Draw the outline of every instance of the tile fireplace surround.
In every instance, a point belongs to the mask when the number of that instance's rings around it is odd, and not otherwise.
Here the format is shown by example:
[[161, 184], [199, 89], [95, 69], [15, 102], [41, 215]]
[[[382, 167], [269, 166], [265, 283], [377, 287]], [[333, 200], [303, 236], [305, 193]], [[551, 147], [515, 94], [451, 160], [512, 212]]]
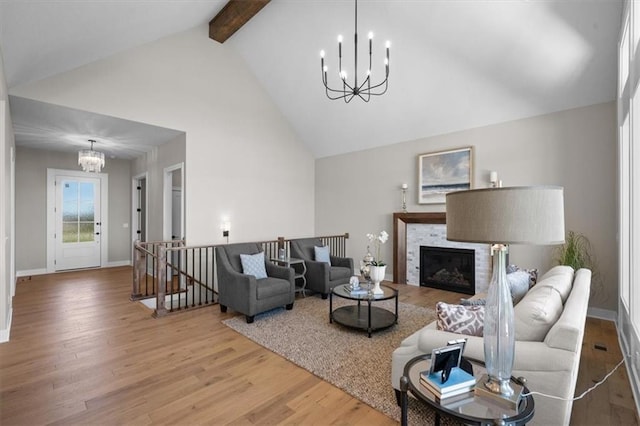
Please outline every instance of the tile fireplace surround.
[[419, 285], [420, 245], [428, 246], [475, 249], [475, 261], [476, 293], [486, 292], [491, 278], [491, 265], [490, 248], [489, 244], [478, 244], [451, 242], [446, 240], [446, 213], [394, 213], [393, 217], [394, 241], [394, 282], [415, 285]]

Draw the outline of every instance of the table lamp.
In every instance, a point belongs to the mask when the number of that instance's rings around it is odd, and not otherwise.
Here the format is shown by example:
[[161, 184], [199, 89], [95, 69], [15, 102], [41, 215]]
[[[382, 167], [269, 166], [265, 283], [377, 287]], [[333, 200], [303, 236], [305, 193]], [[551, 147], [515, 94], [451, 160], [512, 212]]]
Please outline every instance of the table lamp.
[[509, 187], [472, 190], [453, 192], [446, 195], [446, 216], [447, 240], [463, 242], [488, 243], [492, 245], [493, 273], [486, 300], [484, 330], [484, 347], [485, 363], [488, 377], [477, 384], [492, 395], [509, 401], [516, 405], [520, 396], [521, 388], [514, 389], [510, 383], [514, 357], [515, 341], [514, 312], [510, 290], [506, 278], [506, 255], [509, 244], [538, 244], [545, 245], [560, 244], [564, 242], [564, 213], [563, 188], [555, 186], [535, 186], [531, 187]]

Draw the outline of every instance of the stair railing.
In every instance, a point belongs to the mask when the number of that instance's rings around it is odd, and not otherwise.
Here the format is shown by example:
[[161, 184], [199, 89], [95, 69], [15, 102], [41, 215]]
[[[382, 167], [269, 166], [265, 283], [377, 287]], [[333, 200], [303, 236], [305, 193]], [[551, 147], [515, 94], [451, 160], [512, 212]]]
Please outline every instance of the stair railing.
[[216, 297], [217, 293], [214, 289], [215, 272], [214, 267], [214, 261], [215, 245], [195, 246], [187, 247], [181, 239], [170, 241], [146, 242], [135, 241], [134, 249], [133, 288], [130, 300], [137, 300], [155, 297], [156, 301], [154, 316], [163, 316], [168, 313], [201, 307], [217, 303]]
[[[186, 246], [184, 240], [145, 242], [136, 240], [133, 245], [133, 280], [131, 300], [155, 298], [154, 316], [159, 317], [175, 312], [217, 304], [217, 278], [215, 260], [215, 251], [219, 245]], [[290, 240], [280, 237], [278, 239], [258, 242], [264, 252], [267, 260], [279, 257], [279, 249], [284, 249], [288, 257], [290, 252]], [[346, 253], [346, 240], [350, 235], [346, 233], [341, 235], [319, 237], [324, 244], [329, 246], [333, 255], [344, 257]]]

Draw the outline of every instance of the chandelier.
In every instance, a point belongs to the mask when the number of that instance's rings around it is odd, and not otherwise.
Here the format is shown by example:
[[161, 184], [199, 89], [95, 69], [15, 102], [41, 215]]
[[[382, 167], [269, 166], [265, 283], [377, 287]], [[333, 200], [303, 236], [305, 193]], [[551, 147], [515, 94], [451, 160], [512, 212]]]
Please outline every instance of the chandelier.
[[89, 149], [80, 150], [78, 153], [78, 163], [82, 168], [84, 172], [92, 172], [99, 173], [101, 169], [105, 164], [105, 160], [104, 153], [95, 151], [93, 149], [93, 145], [96, 141], [91, 139], [87, 141], [91, 143], [91, 148]]
[[386, 41], [385, 73], [385, 77], [383, 81], [377, 84], [372, 85], [371, 81], [372, 47], [373, 33], [369, 32], [368, 36], [369, 52], [369, 64], [364, 81], [359, 86], [358, 81], [358, 44], [357, 21], [357, 0], [355, 0], [355, 13], [354, 58], [354, 68], [353, 85], [347, 82], [348, 74], [342, 67], [342, 43], [343, 39], [341, 35], [338, 36], [338, 53], [339, 57], [338, 76], [341, 81], [342, 88], [335, 89], [328, 86], [327, 79], [327, 67], [324, 63], [325, 51], [321, 50], [321, 63], [322, 81], [325, 88], [327, 97], [332, 100], [337, 100], [342, 99], [348, 104], [356, 95], [365, 102], [369, 102], [371, 96], [378, 96], [384, 94], [387, 90], [388, 86], [390, 42]]

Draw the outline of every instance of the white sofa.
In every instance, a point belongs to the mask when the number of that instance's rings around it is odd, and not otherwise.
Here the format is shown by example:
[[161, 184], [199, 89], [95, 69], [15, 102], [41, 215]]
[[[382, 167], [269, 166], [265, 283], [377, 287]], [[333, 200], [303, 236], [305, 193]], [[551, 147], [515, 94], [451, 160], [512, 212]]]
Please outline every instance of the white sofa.
[[[565, 266], [556, 266], [547, 272], [514, 308], [516, 333], [515, 357], [512, 376], [526, 378], [529, 390], [566, 398], [573, 398], [578, 373], [586, 315], [590, 293], [591, 270], [581, 269], [574, 274], [573, 269]], [[464, 355], [477, 360], [484, 360], [483, 337], [468, 336], [437, 330], [435, 321], [405, 339], [392, 355], [392, 386], [398, 393], [400, 380], [406, 363], [417, 355], [431, 353], [432, 349], [446, 345], [447, 341], [462, 337], [468, 337]], [[534, 395], [535, 413], [531, 425], [569, 425], [573, 401], [563, 401]]]

